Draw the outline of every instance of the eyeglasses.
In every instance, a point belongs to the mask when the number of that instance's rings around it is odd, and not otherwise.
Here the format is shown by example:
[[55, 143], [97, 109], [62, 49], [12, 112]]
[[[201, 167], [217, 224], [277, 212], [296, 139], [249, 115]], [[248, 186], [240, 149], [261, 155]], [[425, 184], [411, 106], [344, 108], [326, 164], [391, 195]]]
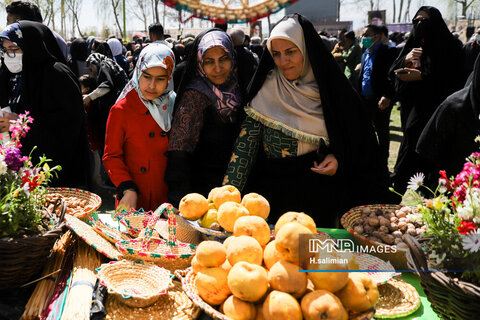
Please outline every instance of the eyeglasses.
[[3, 54], [4, 54], [11, 58], [15, 58], [16, 54], [16, 52], [21, 51], [21, 49], [20, 48], [14, 49], [8, 49], [2, 48], [1, 50]]
[[422, 17], [418, 18], [414, 18], [412, 21], [413, 25], [417, 25], [420, 21], [421, 22], [429, 21], [429, 18], [425, 17]]

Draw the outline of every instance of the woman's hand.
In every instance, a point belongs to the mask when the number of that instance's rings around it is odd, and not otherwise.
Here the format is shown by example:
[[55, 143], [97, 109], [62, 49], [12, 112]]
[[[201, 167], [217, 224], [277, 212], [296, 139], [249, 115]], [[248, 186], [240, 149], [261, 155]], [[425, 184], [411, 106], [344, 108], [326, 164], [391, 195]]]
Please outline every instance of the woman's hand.
[[136, 192], [132, 190], [126, 190], [122, 198], [119, 203], [118, 207], [116, 207], [128, 208], [127, 211], [131, 209], [131, 208], [136, 209], [137, 203], [137, 199], [138, 197]]
[[406, 56], [404, 64], [404, 66], [408, 68], [412, 67], [414, 68], [418, 68], [421, 66], [421, 62], [420, 61], [423, 51], [423, 49], [421, 48], [413, 48]]
[[406, 72], [398, 73], [396, 73], [396, 75], [401, 81], [410, 82], [423, 80], [422, 79], [421, 71], [416, 69], [406, 68], [402, 69]]
[[91, 97], [90, 99], [89, 95], [83, 95], [83, 102], [85, 106], [88, 105], [91, 101]]
[[316, 160], [314, 163], [314, 167], [311, 168], [311, 170], [317, 173], [324, 175], [333, 176], [337, 172], [338, 168], [338, 162], [334, 154], [328, 154], [323, 161], [319, 164], [317, 164]]
[[2, 111], [4, 112], [0, 112], [0, 132], [8, 132], [11, 122], [9, 121], [13, 120], [15, 121], [18, 119], [18, 115], [15, 113], [8, 112], [6, 111]]

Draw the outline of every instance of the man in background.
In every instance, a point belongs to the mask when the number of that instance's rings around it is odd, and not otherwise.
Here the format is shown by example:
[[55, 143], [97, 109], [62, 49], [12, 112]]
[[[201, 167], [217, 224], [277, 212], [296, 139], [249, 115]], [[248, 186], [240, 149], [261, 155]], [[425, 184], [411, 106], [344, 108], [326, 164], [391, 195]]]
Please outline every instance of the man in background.
[[[12, 2], [6, 6], [7, 18], [7, 25], [23, 20], [32, 21], [43, 23], [43, 18], [40, 10], [38, 6], [32, 2], [19, 0]], [[50, 28], [62, 52], [66, 59], [68, 58], [68, 50], [67, 45], [65, 41], [60, 35]]]

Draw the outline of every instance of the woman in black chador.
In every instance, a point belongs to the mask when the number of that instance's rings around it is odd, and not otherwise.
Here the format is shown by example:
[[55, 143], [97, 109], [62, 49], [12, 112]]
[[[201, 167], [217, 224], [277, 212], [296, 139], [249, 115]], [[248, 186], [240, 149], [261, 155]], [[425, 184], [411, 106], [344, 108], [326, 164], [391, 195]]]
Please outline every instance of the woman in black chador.
[[284, 17], [272, 30], [258, 68], [249, 87], [247, 105], [245, 109], [247, 115], [236, 143], [225, 178], [223, 183], [237, 186], [243, 193], [251, 191], [263, 194], [271, 204], [270, 222], [275, 223], [279, 216], [288, 211], [303, 211], [313, 217], [320, 227], [333, 227], [337, 218], [352, 206], [371, 203], [383, 203], [388, 201], [387, 178], [387, 168], [382, 168], [379, 161], [376, 137], [360, 99], [347, 78], [343, 74], [311, 23], [301, 15], [295, 14]]
[[32, 153], [32, 161], [37, 163], [39, 156], [44, 155], [52, 160], [52, 164], [61, 165], [62, 169], [59, 173], [58, 178], [52, 181], [52, 186], [75, 187], [86, 187], [89, 174], [89, 149], [85, 125], [85, 112], [82, 102], [81, 92], [75, 74], [67, 67], [67, 63], [51, 31], [41, 23], [29, 21], [21, 21], [8, 25], [0, 36], [4, 53], [4, 65], [0, 73], [0, 107], [9, 108], [10, 112], [3, 112], [3, 117], [0, 117], [0, 128], [6, 129], [10, 120], [16, 119], [19, 114], [29, 111], [34, 120], [28, 133], [22, 140], [22, 153], [27, 156], [33, 148], [38, 147]]
[[466, 158], [473, 152], [478, 152], [480, 145], [473, 140], [480, 134], [480, 57], [477, 57], [473, 71], [465, 88], [456, 92], [448, 97], [437, 109], [427, 124], [420, 137], [417, 147], [417, 152], [428, 163], [428, 170], [425, 172], [427, 176], [427, 181], [432, 187], [436, 186], [437, 181], [439, 177], [439, 170], [445, 170], [448, 177], [449, 176], [455, 175], [461, 171]]
[[[410, 37], [391, 68], [391, 76], [395, 81], [398, 98], [401, 103], [401, 118], [403, 137], [393, 175], [394, 188], [400, 193], [404, 193], [410, 177], [417, 172], [425, 171], [426, 165], [418, 155], [415, 150], [420, 135], [426, 124], [438, 106], [447, 96], [463, 87], [466, 77], [464, 66], [464, 57], [461, 43], [451, 34], [438, 9], [427, 6], [422, 6], [415, 15], [413, 21], [413, 29]], [[403, 73], [397, 70], [404, 69]]]

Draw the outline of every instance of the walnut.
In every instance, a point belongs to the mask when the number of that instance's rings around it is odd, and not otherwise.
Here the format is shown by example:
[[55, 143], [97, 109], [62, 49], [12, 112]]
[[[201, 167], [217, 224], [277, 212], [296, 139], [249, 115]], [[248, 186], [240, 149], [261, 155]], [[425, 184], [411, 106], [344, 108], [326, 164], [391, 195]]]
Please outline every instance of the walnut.
[[377, 242], [382, 242], [379, 238], [372, 236], [371, 237], [367, 237], [369, 240]]
[[371, 234], [374, 230], [374, 228], [368, 224], [364, 225], [364, 232], [368, 234]]
[[390, 224], [390, 223], [389, 219], [386, 218], [382, 216], [379, 217], [379, 222], [381, 226], [386, 226], [387, 228]]
[[390, 219], [391, 224], [392, 223], [396, 223], [396, 225], [399, 221], [399, 218], [398, 218], [394, 216], [393, 215]]
[[392, 232], [396, 231], [397, 229], [398, 231], [398, 224], [396, 223], [391, 223], [389, 227], [389, 230]]
[[368, 224], [373, 227], [377, 227], [379, 224], [379, 220], [378, 218], [374, 218], [370, 217], [369, 219], [368, 217]]
[[378, 231], [382, 232], [386, 234], [389, 233], [389, 228], [386, 226], [380, 226], [378, 230]]
[[395, 243], [395, 239], [394, 236], [393, 236], [389, 234], [386, 234], [381, 237], [381, 238], [384, 243], [391, 245]]
[[416, 236], [417, 234], [416, 229], [414, 228], [408, 228], [406, 232], [406, 234], [408, 234], [412, 236]]
[[406, 217], [407, 213], [404, 211], [400, 210], [396, 212], [396, 216], [399, 218]]
[[400, 238], [400, 240], [403, 236], [403, 233], [401, 231], [397, 230], [393, 232], [392, 231], [392, 235], [396, 238]]
[[398, 224], [398, 228], [403, 231], [406, 230], [407, 230], [407, 223], [400, 221]]
[[378, 208], [375, 212], [377, 216], [383, 216], [384, 213], [382, 209]]
[[356, 233], [361, 234], [363, 234], [364, 230], [363, 226], [359, 225], [357, 227], [356, 225], [353, 229]]
[[364, 215], [368, 215], [370, 212], [370, 207], [364, 207], [362, 210], [362, 214]]

